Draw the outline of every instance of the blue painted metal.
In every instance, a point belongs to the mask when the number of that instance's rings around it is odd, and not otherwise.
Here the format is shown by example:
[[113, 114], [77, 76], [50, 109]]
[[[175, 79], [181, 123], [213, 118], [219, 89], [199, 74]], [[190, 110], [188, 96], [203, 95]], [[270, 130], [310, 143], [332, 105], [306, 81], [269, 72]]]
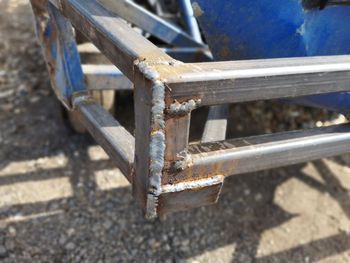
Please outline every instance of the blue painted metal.
[[85, 84], [84, 75], [81, 66], [80, 58], [71, 23], [59, 13], [59, 11], [50, 3], [44, 5], [36, 0], [31, 0], [36, 24], [37, 33], [44, 51], [45, 58], [50, 74], [51, 84], [57, 96], [67, 108], [71, 108], [71, 96], [76, 92], [82, 92], [87, 90]]
[[[301, 0], [223, 0], [218, 1], [206, 0], [192, 0], [193, 7], [214, 56], [218, 60], [260, 59], [267, 58], [312, 56], [327, 55], [337, 55], [350, 54], [350, 6], [334, 6], [321, 10], [304, 10]], [[335, 93], [323, 95], [307, 97], [295, 100], [297, 102], [344, 112], [350, 112], [350, 93]]]

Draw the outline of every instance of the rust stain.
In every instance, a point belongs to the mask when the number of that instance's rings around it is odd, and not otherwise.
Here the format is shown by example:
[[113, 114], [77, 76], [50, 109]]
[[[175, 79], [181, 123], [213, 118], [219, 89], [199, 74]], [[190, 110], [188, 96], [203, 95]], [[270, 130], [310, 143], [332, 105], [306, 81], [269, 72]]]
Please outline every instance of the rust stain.
[[231, 40], [229, 36], [222, 36], [222, 42], [223, 46], [221, 47], [219, 51], [220, 57], [224, 59], [228, 59], [232, 58], [233, 54], [232, 53], [230, 42]]

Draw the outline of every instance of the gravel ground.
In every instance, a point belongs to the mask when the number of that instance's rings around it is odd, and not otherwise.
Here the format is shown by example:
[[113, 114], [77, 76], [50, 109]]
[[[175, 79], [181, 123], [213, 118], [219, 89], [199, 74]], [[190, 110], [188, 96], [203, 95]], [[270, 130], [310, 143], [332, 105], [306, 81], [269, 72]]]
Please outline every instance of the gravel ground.
[[[227, 181], [221, 200], [217, 205], [174, 214], [162, 221], [148, 222], [142, 216], [131, 195], [131, 190], [126, 181], [101, 149], [89, 137], [75, 134], [68, 128], [61, 116], [59, 105], [49, 88], [49, 84], [44, 64], [32, 30], [31, 13], [28, 2], [23, 0], [1, 0], [0, 5], [0, 240], [0, 262], [306, 262], [350, 262], [350, 167], [350, 155], [279, 169], [238, 176]], [[234, 136], [318, 126], [334, 122], [342, 122], [344, 118], [321, 111], [272, 103], [256, 103], [247, 105], [238, 105], [231, 107], [231, 121], [236, 124], [230, 126], [229, 135]], [[192, 127], [193, 138], [196, 139], [200, 124]], [[205, 116], [199, 111], [196, 115], [199, 120]]]

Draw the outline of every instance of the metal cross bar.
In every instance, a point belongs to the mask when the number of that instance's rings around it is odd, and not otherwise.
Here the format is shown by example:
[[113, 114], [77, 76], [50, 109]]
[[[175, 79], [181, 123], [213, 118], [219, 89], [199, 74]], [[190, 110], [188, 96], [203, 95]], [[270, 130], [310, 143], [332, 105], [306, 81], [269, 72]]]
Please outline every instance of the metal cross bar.
[[236, 139], [218, 142], [191, 145], [188, 150], [187, 163], [182, 171], [175, 176], [171, 176], [168, 181], [164, 176], [165, 183], [172, 181], [177, 181], [210, 177], [219, 174], [227, 176], [251, 172], [288, 165], [299, 163], [308, 160], [312, 160], [342, 154], [350, 151], [350, 128], [349, 124], [318, 128], [298, 131], [286, 132]]
[[169, 97], [174, 100], [182, 101], [187, 99], [190, 95], [201, 101], [201, 105], [208, 105], [271, 99], [294, 97], [333, 92], [345, 91], [349, 90], [350, 77], [350, 56], [330, 56], [326, 57], [316, 57], [273, 59], [222, 62], [200, 63], [181, 65], [172, 68], [173, 74], [166, 79], [167, 85], [170, 88]]
[[84, 95], [81, 96], [77, 95], [73, 100], [74, 107], [80, 114], [80, 119], [93, 137], [102, 147], [105, 150], [128, 180], [128, 181], [132, 183], [135, 140], [133, 136], [122, 126], [100, 105], [94, 101], [91, 97]]
[[88, 90], [133, 90], [133, 85], [131, 81], [114, 66], [112, 65], [94, 65], [86, 64], [82, 66]]
[[228, 123], [227, 119], [229, 115], [229, 105], [220, 105], [216, 106], [211, 106], [209, 110], [207, 122], [206, 122], [204, 130], [201, 141], [203, 143], [209, 142], [222, 141], [226, 139], [227, 121]]

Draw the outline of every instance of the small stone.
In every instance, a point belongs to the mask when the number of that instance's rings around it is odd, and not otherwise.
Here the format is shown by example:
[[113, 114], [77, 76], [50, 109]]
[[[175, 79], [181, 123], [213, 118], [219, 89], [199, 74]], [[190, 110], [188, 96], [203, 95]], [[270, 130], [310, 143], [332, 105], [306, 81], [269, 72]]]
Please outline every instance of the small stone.
[[2, 257], [6, 256], [7, 252], [6, 248], [4, 246], [0, 245], [0, 257]]
[[111, 228], [112, 226], [112, 222], [108, 220], [106, 220], [103, 224], [104, 229], [107, 230]]
[[59, 239], [59, 243], [60, 245], [64, 245], [65, 244], [67, 240], [65, 236], [63, 234]]
[[153, 246], [153, 244], [157, 241], [153, 238], [149, 240], [147, 241], [149, 242], [147, 242], [149, 246]]
[[260, 193], [259, 193], [255, 195], [255, 200], [257, 201], [261, 201], [263, 198], [262, 194]]
[[138, 244], [142, 243], [143, 239], [144, 240], [142, 236], [137, 236], [135, 239], [135, 243]]
[[166, 251], [170, 251], [171, 249], [170, 245], [169, 244], [165, 244], [164, 248], [162, 248]]
[[66, 250], [73, 250], [75, 248], [75, 244], [71, 242], [67, 243], [67, 245], [65, 247]]
[[18, 91], [18, 92], [23, 93], [27, 92], [28, 90], [28, 88], [26, 84], [21, 84], [20, 86], [19, 84]]
[[11, 236], [15, 236], [16, 234], [16, 229], [12, 226], [10, 226], [8, 230], [8, 231]]
[[38, 96], [34, 96], [29, 99], [30, 101], [30, 103], [35, 104], [33, 103], [37, 103], [40, 99]]
[[157, 241], [152, 244], [152, 248], [153, 250], [157, 250], [161, 245], [161, 243]]
[[9, 103], [4, 103], [6, 104], [2, 104], [0, 107], [3, 111], [9, 112], [13, 110], [14, 106], [13, 104]]
[[9, 239], [5, 241], [5, 246], [7, 250], [14, 250], [15, 248], [15, 242], [13, 240], [9, 240]]
[[189, 246], [190, 242], [190, 240], [186, 239], [182, 241], [181, 244], [183, 246]]
[[74, 228], [70, 228], [69, 230], [68, 228], [67, 235], [70, 237], [75, 233], [75, 229]]

